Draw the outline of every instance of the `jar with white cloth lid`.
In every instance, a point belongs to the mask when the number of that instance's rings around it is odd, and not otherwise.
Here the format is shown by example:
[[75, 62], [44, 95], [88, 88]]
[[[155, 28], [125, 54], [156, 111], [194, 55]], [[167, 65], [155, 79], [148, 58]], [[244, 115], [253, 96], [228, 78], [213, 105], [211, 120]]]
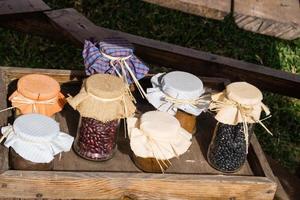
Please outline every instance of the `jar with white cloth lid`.
[[119, 129], [120, 120], [133, 115], [135, 111], [135, 107], [132, 101], [132, 98], [128, 89], [121, 78], [107, 74], [95, 74], [85, 79], [80, 91], [76, 96], [67, 98], [68, 103], [76, 110], [78, 110], [80, 114], [80, 122], [79, 120], [77, 135], [73, 147], [76, 153], [83, 158], [94, 161], [104, 161], [112, 158], [117, 147], [117, 136]]
[[6, 147], [10, 148], [10, 158], [9, 156], [10, 168], [18, 170], [51, 170], [53, 167], [53, 160], [55, 156], [60, 153], [69, 151], [72, 145], [73, 141], [73, 137], [65, 133], [61, 132], [59, 128], [59, 124], [53, 119], [43, 115], [37, 114], [26, 114], [22, 115], [15, 120], [13, 125], [9, 125], [5, 127], [2, 127], [1, 132], [6, 139], [4, 143]]
[[171, 164], [171, 159], [178, 157], [187, 151], [192, 143], [192, 135], [180, 126], [180, 124], [177, 119], [173, 116], [165, 112], [157, 111], [150, 111], [145, 113], [139, 118], [128, 118], [127, 123], [128, 133], [130, 141], [130, 146], [133, 153], [132, 158], [137, 167], [146, 172], [164, 172]]
[[271, 135], [271, 132], [265, 127], [260, 119], [261, 111], [265, 111], [266, 115], [270, 115], [269, 109], [262, 102], [263, 96], [260, 90], [251, 84], [244, 82], [237, 82], [227, 85], [225, 91], [212, 95], [212, 102], [209, 108], [212, 111], [216, 112], [215, 118], [217, 121], [209, 147], [207, 157], [211, 166], [220, 171], [229, 173], [238, 171], [244, 164], [246, 162], [249, 144], [255, 123], [260, 123]]
[[152, 77], [151, 81], [153, 88], [147, 88], [147, 98], [150, 103], [157, 109], [175, 116], [179, 121], [182, 127], [192, 134], [196, 133], [196, 116], [200, 115], [202, 111], [206, 111], [210, 102], [210, 95], [206, 93], [202, 82], [199, 78], [192, 74], [186, 72], [178, 71], [174, 71], [166, 74], [160, 73]]

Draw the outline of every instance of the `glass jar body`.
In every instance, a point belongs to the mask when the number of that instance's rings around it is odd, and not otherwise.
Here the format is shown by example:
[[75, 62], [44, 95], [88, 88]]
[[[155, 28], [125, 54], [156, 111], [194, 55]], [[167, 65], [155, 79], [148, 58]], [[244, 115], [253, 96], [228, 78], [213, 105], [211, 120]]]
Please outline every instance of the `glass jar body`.
[[54, 166], [54, 164], [53, 159], [51, 162], [47, 163], [37, 163], [27, 160], [22, 157], [12, 148], [10, 148], [9, 151], [9, 164], [11, 169], [18, 170], [31, 170], [44, 171], [48, 171], [53, 170]]
[[[16, 119], [20, 116], [23, 115], [20, 109], [16, 108], [15, 109], [13, 113], [14, 117], [14, 119]], [[56, 113], [51, 116], [49, 117], [51, 118], [55, 120], [56, 120], [58, 113]], [[38, 114], [40, 114], [39, 112]]]
[[116, 149], [117, 134], [119, 131], [120, 120], [114, 120], [106, 122], [102, 122], [92, 118], [80, 117], [80, 119], [76, 138], [73, 147], [76, 153], [80, 156], [88, 160], [97, 161], [103, 161], [108, 160], [112, 158]]
[[[161, 160], [154, 158], [144, 158], [137, 156], [133, 153], [132, 155], [132, 159], [137, 167], [143, 171], [145, 172], [154, 173], [160, 173], [166, 170], [170, 167], [170, 162], [166, 160]], [[160, 164], [158, 163], [159, 161], [160, 163]]]
[[178, 109], [175, 116], [178, 120], [180, 123], [181, 127], [185, 129], [187, 131], [192, 134], [195, 134], [196, 132], [196, 121], [197, 117], [193, 115], [179, 109]]
[[[211, 142], [210, 143], [208, 151], [207, 156], [208, 161], [211, 166], [219, 171], [227, 173], [232, 173], [237, 171], [243, 166], [247, 159], [248, 148], [246, 144], [245, 136], [244, 132], [243, 123], [240, 123], [236, 125], [231, 125], [225, 124], [218, 122], [214, 130]], [[254, 124], [248, 124], [248, 145], [250, 142], [251, 137], [254, 128]]]

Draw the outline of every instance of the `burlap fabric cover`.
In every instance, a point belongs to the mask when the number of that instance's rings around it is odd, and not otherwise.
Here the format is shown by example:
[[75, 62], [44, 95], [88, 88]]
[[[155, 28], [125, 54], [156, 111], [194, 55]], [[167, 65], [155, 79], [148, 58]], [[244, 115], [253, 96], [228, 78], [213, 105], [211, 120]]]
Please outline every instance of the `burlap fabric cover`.
[[75, 97], [71, 97], [67, 98], [68, 103], [75, 109], [79, 111], [82, 117], [87, 117], [96, 119], [102, 122], [105, 122], [117, 119], [125, 118], [133, 115], [136, 109], [134, 104], [132, 102], [132, 98], [130, 95], [126, 86], [121, 78], [112, 75], [104, 74], [95, 74], [84, 80], [82, 87], [79, 93]]

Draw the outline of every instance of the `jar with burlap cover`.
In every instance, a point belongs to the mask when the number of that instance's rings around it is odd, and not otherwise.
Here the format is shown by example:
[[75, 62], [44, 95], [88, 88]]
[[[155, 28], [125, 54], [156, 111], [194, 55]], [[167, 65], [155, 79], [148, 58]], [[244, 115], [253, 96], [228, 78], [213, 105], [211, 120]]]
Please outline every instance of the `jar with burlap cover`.
[[64, 95], [60, 91], [60, 86], [58, 82], [50, 76], [39, 74], [30, 74], [24, 76], [19, 79], [17, 85], [17, 89], [9, 98], [12, 104], [12, 108], [16, 108], [17, 115], [22, 114], [32, 113], [36, 113], [44, 115], [51, 117], [56, 113], [62, 110], [66, 102]]
[[80, 119], [77, 136], [74, 144], [74, 148], [78, 155], [90, 160], [101, 161], [111, 159], [116, 148], [116, 140], [120, 119], [123, 119], [133, 115], [136, 109], [132, 101], [132, 98], [126, 86], [121, 78], [106, 74], [95, 74], [84, 80], [81, 90], [76, 96], [67, 98], [68, 103], [76, 110], [78, 110], [80, 114]]
[[235, 172], [241, 168], [247, 159], [248, 148], [250, 139], [253, 132], [254, 123], [258, 123], [261, 125], [270, 133], [271, 133], [262, 122], [260, 119], [261, 111], [264, 111], [268, 117], [270, 112], [266, 105], [262, 104], [263, 96], [260, 90], [251, 84], [244, 82], [237, 82], [227, 85], [225, 91], [212, 95], [212, 102], [209, 108], [212, 111], [216, 112], [215, 118], [217, 121], [209, 148], [207, 157], [210, 164], [212, 166], [216, 169], [223, 172]]

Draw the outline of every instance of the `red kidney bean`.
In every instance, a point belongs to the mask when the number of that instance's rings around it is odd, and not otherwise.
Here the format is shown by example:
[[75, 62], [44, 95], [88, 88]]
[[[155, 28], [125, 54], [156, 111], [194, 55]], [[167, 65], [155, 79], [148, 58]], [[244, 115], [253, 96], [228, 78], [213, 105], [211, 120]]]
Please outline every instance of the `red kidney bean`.
[[117, 131], [119, 124], [118, 120], [109, 121], [104, 123], [92, 118], [82, 117], [81, 122], [77, 136], [74, 144], [74, 148], [77, 153], [84, 158], [92, 160], [100, 161], [110, 159], [113, 155], [114, 151], [116, 147], [116, 143]]

